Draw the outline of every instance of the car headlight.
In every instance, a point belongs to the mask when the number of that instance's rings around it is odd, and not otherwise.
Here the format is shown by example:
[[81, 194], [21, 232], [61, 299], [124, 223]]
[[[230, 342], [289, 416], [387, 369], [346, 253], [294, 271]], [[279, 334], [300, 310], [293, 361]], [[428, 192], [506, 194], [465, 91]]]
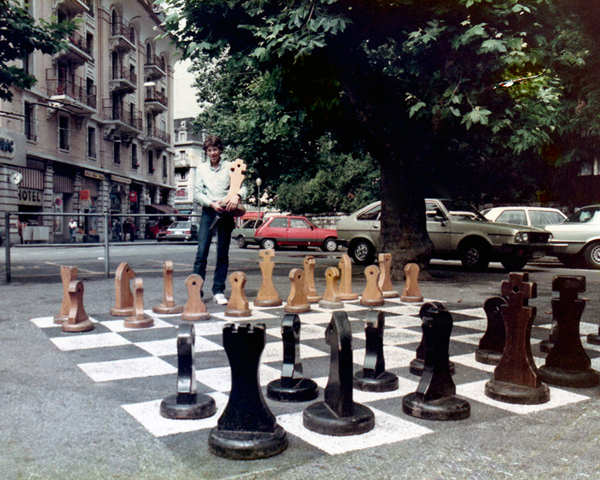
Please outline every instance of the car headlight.
[[515, 241], [518, 243], [528, 243], [529, 241], [529, 234], [526, 232], [518, 232], [515, 236]]

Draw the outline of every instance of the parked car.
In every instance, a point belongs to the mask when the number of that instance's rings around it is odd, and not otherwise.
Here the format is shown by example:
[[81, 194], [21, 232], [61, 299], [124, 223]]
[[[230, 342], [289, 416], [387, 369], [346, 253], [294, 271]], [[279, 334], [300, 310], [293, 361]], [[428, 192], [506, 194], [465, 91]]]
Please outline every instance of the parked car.
[[337, 233], [335, 230], [318, 228], [311, 224], [305, 217], [297, 216], [272, 216], [256, 231], [255, 235], [262, 249], [274, 249], [280, 246], [300, 246], [308, 247], [313, 246], [320, 247], [323, 251], [332, 252], [336, 251], [338, 246], [337, 239]]
[[487, 219], [493, 222], [505, 223], [530, 226], [542, 228], [547, 225], [555, 224], [563, 222], [568, 217], [557, 208], [539, 207], [513, 206], [507, 206], [505, 207], [496, 207], [483, 210], [482, 213]]
[[[484, 270], [490, 261], [499, 260], [506, 269], [513, 271], [522, 269], [529, 260], [544, 256], [549, 250], [549, 232], [537, 228], [490, 222], [469, 204], [445, 199], [426, 199], [427, 230], [434, 247], [433, 257], [443, 259], [460, 259], [464, 267], [473, 270]], [[339, 221], [337, 229], [339, 242], [347, 245], [349, 254], [357, 264], [369, 264], [373, 262], [379, 244], [380, 226], [381, 202], [376, 202]]]
[[170, 241], [185, 240], [183, 241], [197, 240], [198, 238], [199, 224], [189, 221], [179, 221], [171, 224], [168, 228], [165, 236], [165, 240]]
[[247, 245], [257, 245], [261, 242], [255, 235], [256, 229], [263, 224], [263, 219], [251, 219], [244, 222], [240, 228], [235, 228], [232, 232], [232, 238], [236, 240], [240, 248], [246, 248]]
[[600, 269], [600, 205], [593, 205], [582, 208], [566, 219], [562, 224], [549, 225], [544, 228], [552, 234], [550, 242], [552, 248], [551, 253], [556, 256], [566, 267], [576, 267], [585, 266], [595, 269]]
[[159, 242], [166, 240], [166, 235], [170, 225], [165, 225], [160, 228], [156, 235], [156, 240]]

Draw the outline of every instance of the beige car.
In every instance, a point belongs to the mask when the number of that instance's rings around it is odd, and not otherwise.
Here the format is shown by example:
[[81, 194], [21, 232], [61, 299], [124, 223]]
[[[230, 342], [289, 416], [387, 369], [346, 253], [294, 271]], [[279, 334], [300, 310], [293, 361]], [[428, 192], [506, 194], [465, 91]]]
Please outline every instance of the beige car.
[[[529, 260], [546, 255], [550, 248], [548, 241], [551, 234], [543, 229], [490, 222], [475, 209], [467, 203], [443, 199], [426, 199], [427, 230], [434, 247], [433, 257], [441, 259], [460, 259], [464, 267], [473, 270], [481, 270], [486, 269], [490, 261], [500, 261], [506, 269], [513, 271], [522, 269]], [[349, 254], [357, 264], [368, 264], [373, 262], [378, 248], [380, 231], [381, 202], [376, 202], [341, 220], [337, 227], [339, 243], [347, 245]]]

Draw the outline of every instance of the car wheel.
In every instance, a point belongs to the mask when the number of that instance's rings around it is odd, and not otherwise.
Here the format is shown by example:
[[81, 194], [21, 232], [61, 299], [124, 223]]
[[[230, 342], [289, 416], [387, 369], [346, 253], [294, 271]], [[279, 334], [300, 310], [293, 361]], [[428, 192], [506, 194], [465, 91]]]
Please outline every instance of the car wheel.
[[237, 239], [238, 247], [241, 248], [246, 248], [247, 246], [247, 244], [244, 237], [243, 236], [239, 236]]
[[595, 269], [600, 269], [600, 243], [593, 243], [586, 247], [584, 252], [584, 256], [585, 262], [588, 268]]
[[337, 241], [333, 238], [329, 238], [327, 239], [326, 239], [322, 246], [322, 250], [326, 252], [334, 252], [337, 250], [338, 244], [337, 246]]
[[463, 266], [468, 269], [478, 271], [486, 269], [489, 264], [490, 259], [489, 258], [488, 248], [486, 244], [480, 241], [472, 241], [466, 244], [461, 250], [461, 261]]
[[527, 263], [527, 259], [520, 257], [506, 257], [501, 262], [505, 269], [510, 272], [516, 271], [520, 271], [524, 268]]
[[373, 246], [368, 241], [364, 240], [360, 240], [352, 244], [349, 249], [349, 254], [353, 259], [356, 264], [361, 265], [368, 265], [373, 263], [375, 254], [375, 250]]
[[271, 239], [263, 239], [261, 243], [261, 248], [267, 250], [272, 250], [276, 249], [277, 245], [275, 240]]

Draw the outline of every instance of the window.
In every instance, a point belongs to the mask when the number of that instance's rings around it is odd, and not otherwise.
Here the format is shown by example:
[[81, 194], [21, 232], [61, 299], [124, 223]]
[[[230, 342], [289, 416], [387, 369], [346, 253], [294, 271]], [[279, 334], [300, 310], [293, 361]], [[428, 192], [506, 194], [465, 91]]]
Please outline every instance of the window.
[[276, 218], [270, 223], [269, 227], [276, 228], [287, 228], [288, 226], [288, 219], [286, 218]]
[[96, 128], [94, 127], [88, 126], [87, 137], [87, 155], [89, 158], [96, 159]]
[[35, 74], [33, 66], [33, 55], [29, 53], [27, 53], [22, 57], [23, 69], [24, 73], [27, 75], [35, 76]]
[[366, 212], [357, 217], [357, 220], [378, 220], [380, 215], [381, 209], [381, 205], [376, 205], [376, 206], [372, 208]]
[[306, 229], [310, 229], [311, 225], [306, 221], [302, 219], [290, 219], [290, 228]]
[[116, 10], [113, 10], [111, 18], [111, 27], [112, 35], [119, 35], [120, 33], [120, 21], [119, 16]]
[[187, 132], [183, 131], [180, 131], [178, 135], [178, 141], [181, 142], [186, 142], [187, 140]]
[[497, 217], [496, 222], [501, 223], [507, 223], [521, 225], [527, 225], [527, 220], [526, 215], [524, 210], [507, 210]]
[[148, 172], [149, 174], [153, 174], [155, 169], [154, 168], [154, 152], [151, 150], [149, 150], [148, 153]]
[[86, 33], [86, 44], [87, 52], [92, 58], [94, 55], [93, 50], [94, 38], [93, 34], [89, 33]]
[[115, 165], [120, 165], [121, 163], [121, 143], [119, 142], [113, 142], [113, 161]]
[[35, 114], [34, 105], [28, 102], [25, 102], [24, 107], [24, 132], [26, 139], [33, 142], [37, 141], [37, 137], [35, 133]]
[[139, 166], [138, 160], [137, 143], [136, 145], [135, 143], [131, 145], [131, 161], [132, 169], [136, 170]]
[[162, 160], [162, 176], [163, 178], [167, 178], [168, 174], [167, 165], [167, 156], [165, 155], [163, 155]]
[[59, 116], [59, 150], [69, 151], [70, 147], [69, 138], [69, 116]]

